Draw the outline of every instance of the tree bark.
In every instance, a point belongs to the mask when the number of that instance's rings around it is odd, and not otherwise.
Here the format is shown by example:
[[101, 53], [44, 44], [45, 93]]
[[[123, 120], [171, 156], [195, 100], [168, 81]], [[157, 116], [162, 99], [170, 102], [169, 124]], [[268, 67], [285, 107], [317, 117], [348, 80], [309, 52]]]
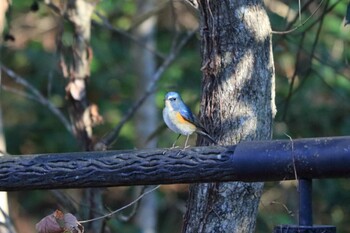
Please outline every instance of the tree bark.
[[[62, 33], [58, 39], [58, 49], [60, 57], [60, 64], [62, 72], [68, 83], [65, 88], [69, 114], [73, 125], [74, 134], [82, 149], [88, 151], [93, 149], [93, 134], [92, 127], [102, 122], [102, 118], [99, 114], [97, 105], [89, 103], [87, 96], [87, 87], [90, 76], [90, 63], [92, 59], [92, 50], [90, 46], [91, 24], [91, 17], [96, 5], [99, 0], [69, 0], [63, 2], [55, 8], [61, 13], [62, 19], [62, 25], [67, 22], [71, 26], [73, 36], [71, 45], [65, 46], [66, 41], [62, 41], [63, 37], [64, 28], [62, 28]], [[83, 194], [82, 203], [80, 211], [80, 217], [84, 219], [93, 218], [103, 212], [102, 190], [98, 189], [86, 189]], [[86, 232], [93, 232], [97, 233], [102, 231], [103, 226], [102, 221], [92, 221], [86, 227]]]
[[[242, 141], [271, 139], [272, 123], [275, 114], [274, 95], [274, 71], [271, 40], [271, 30], [269, 20], [264, 8], [262, 0], [223, 0], [219, 1], [197, 0], [200, 13], [200, 22], [202, 66], [203, 75], [202, 84], [201, 121], [221, 145], [235, 144]], [[187, 212], [184, 218], [183, 232], [220, 232], [241, 233], [254, 231], [258, 206], [264, 183], [250, 183], [235, 182], [233, 183], [219, 183], [197, 184], [191, 186]], [[196, 144], [203, 145], [207, 142], [199, 138]]]

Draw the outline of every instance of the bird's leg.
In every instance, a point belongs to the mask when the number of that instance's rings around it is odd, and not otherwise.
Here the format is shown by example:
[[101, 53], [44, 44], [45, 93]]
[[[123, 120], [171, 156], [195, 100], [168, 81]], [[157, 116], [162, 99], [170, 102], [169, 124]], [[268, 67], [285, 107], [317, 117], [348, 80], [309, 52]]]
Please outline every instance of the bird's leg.
[[179, 134], [172, 146], [171, 149], [176, 148], [176, 145], [175, 147], [177, 140], [178, 142], [179, 137], [180, 139], [181, 134]]
[[172, 146], [171, 148], [165, 149], [166, 150], [162, 153], [165, 154], [167, 151], [177, 148], [176, 143], [180, 137], [182, 135], [180, 134], [179, 134]]
[[188, 133], [186, 140], [184, 148], [185, 149], [189, 147], [191, 146], [189, 146], [187, 147], [188, 140], [190, 135]]

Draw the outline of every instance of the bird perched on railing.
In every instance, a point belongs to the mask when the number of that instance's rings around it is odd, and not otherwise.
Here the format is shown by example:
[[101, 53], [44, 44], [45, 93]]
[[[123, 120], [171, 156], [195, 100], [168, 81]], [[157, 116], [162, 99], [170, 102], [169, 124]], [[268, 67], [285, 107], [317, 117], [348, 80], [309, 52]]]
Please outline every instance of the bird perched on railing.
[[176, 92], [168, 92], [165, 96], [165, 106], [163, 110], [163, 118], [167, 126], [173, 131], [179, 135], [173, 145], [174, 148], [176, 142], [181, 135], [187, 136], [184, 149], [186, 148], [188, 140], [190, 135], [195, 132], [198, 134], [202, 135], [207, 139], [216, 145], [218, 143], [209, 135], [205, 129], [199, 122], [196, 117], [191, 111], [189, 107], [184, 103], [180, 95]]

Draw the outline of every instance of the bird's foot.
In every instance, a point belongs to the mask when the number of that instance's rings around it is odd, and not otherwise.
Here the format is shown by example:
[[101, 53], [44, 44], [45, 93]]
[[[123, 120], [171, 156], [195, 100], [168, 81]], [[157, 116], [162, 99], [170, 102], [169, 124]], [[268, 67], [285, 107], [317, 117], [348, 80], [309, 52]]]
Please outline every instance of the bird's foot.
[[165, 148], [163, 152], [163, 155], [167, 153], [167, 152], [172, 150], [175, 149], [179, 148], [179, 146], [177, 146], [173, 145], [173, 146], [169, 148]]

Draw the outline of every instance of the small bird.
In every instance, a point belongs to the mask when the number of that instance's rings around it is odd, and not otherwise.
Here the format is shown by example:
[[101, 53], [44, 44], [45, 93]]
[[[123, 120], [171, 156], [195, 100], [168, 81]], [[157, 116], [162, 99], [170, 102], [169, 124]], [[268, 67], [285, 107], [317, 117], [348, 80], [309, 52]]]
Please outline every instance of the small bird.
[[179, 135], [173, 145], [174, 148], [176, 142], [181, 135], [185, 135], [187, 136], [184, 149], [186, 148], [188, 140], [190, 135], [195, 132], [198, 134], [202, 135], [207, 139], [216, 144], [218, 143], [207, 133], [204, 127], [200, 124], [195, 115], [191, 111], [187, 105], [182, 100], [180, 95], [176, 92], [168, 92], [165, 96], [165, 106], [163, 110], [163, 118], [167, 126], [173, 131]]

